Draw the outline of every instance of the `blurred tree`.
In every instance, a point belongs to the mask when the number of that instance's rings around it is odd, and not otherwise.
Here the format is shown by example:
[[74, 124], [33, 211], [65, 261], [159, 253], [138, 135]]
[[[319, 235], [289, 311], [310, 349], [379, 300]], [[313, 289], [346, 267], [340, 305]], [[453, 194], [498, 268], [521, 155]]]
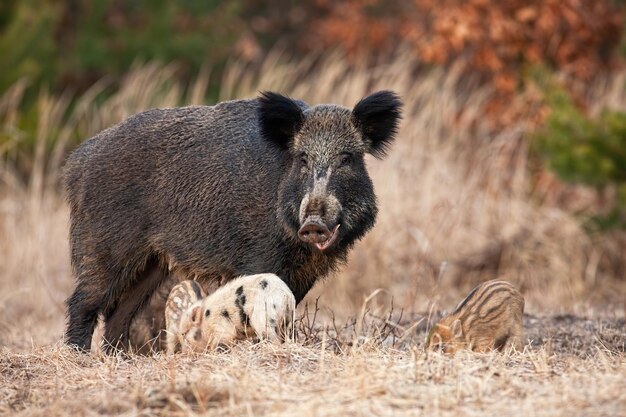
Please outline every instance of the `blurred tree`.
[[624, 23], [623, 1], [603, 0], [588, 1], [572, 0], [415, 0], [408, 1], [354, 0], [339, 1], [315, 0], [319, 13], [311, 13], [310, 36], [301, 40], [310, 49], [341, 46], [353, 56], [371, 55], [373, 50], [380, 59], [394, 52], [397, 44], [406, 44], [424, 67], [453, 65], [477, 82], [493, 86], [496, 94], [491, 96], [484, 111], [487, 121], [497, 128], [504, 127], [521, 118], [541, 120], [541, 112], [529, 116], [526, 110], [511, 106], [513, 96], [526, 87], [528, 69], [538, 65], [568, 75], [568, 90], [584, 92], [595, 78], [604, 76], [619, 66], [622, 60], [620, 48]]
[[246, 29], [241, 17], [241, 2], [237, 0], [225, 2], [217, 0], [189, 0], [173, 2], [162, 0], [107, 1], [103, 0], [73, 0], [74, 5], [63, 9], [63, 24], [59, 26], [58, 41], [63, 47], [60, 53], [60, 81], [62, 85], [77, 84], [83, 87], [91, 84], [93, 80], [106, 75], [118, 76], [126, 71], [134, 61], [148, 61], [155, 60], [166, 63], [174, 61], [180, 64], [180, 76], [186, 77], [194, 74], [207, 61], [213, 65], [223, 65], [231, 52], [232, 45]]
[[54, 80], [56, 58], [58, 50], [53, 36], [58, 19], [58, 10], [52, 2], [32, 0], [3, 0], [0, 6], [0, 92], [4, 91], [20, 79], [24, 77], [39, 84], [44, 82], [49, 83]]
[[415, 0], [411, 1], [355, 0], [340, 1], [316, 0], [324, 15], [312, 23], [313, 39], [317, 39], [327, 47], [339, 44], [355, 54], [373, 50], [381, 51], [389, 50], [399, 41], [409, 42], [417, 56], [427, 64], [446, 64], [462, 61], [468, 70], [483, 73], [502, 93], [516, 90], [523, 65], [543, 63], [555, 69], [564, 71], [581, 80], [588, 80], [603, 70], [610, 70], [617, 62], [623, 26], [623, 6], [611, 0], [582, 1], [578, 0]]
[[547, 97], [551, 112], [546, 121], [545, 125], [536, 135], [536, 148], [543, 157], [549, 169], [555, 171], [563, 180], [573, 183], [581, 183], [595, 187], [600, 190], [612, 187], [615, 191], [613, 206], [608, 215], [595, 218], [596, 223], [605, 228], [617, 227], [626, 228], [626, 113], [613, 111], [603, 111], [597, 119], [590, 119], [576, 107], [567, 93], [563, 89], [551, 88]]
[[247, 31], [246, 23], [241, 17], [243, 0], [220, 1], [216, 0], [188, 0], [173, 2], [162, 0], [135, 0], [131, 1], [113, 0], [5, 0], [0, 7], [0, 92], [22, 77], [28, 77], [35, 87], [48, 82], [59, 91], [68, 87], [76, 90], [85, 90], [96, 80], [106, 75], [115, 79], [128, 70], [134, 61], [179, 62], [181, 77], [192, 76], [204, 64], [209, 63], [219, 69], [233, 53], [235, 44]]
[[0, 52], [3, 58], [0, 64], [0, 88], [5, 88], [22, 75], [29, 76], [35, 85], [50, 81], [58, 90], [69, 86], [82, 91], [103, 75], [115, 78], [127, 70], [134, 60], [156, 60], [180, 63], [180, 77], [192, 76], [204, 63], [210, 63], [217, 83], [220, 70], [228, 59], [235, 56], [254, 62], [261, 59], [264, 52], [278, 43], [291, 56], [300, 56], [308, 52], [340, 48], [355, 56], [388, 57], [401, 42], [408, 44], [425, 65], [447, 65], [453, 62], [463, 62], [467, 70], [482, 75], [485, 82], [491, 82], [503, 93], [517, 90], [524, 65], [542, 63], [582, 80], [587, 80], [614, 66], [618, 56], [623, 23], [622, 4], [611, 0], [582, 1], [576, 0], [423, 0], [401, 1], [365, 0], [312, 0], [303, 2], [294, 0], [183, 0], [174, 2], [162, 0], [4, 0], [0, 5]]

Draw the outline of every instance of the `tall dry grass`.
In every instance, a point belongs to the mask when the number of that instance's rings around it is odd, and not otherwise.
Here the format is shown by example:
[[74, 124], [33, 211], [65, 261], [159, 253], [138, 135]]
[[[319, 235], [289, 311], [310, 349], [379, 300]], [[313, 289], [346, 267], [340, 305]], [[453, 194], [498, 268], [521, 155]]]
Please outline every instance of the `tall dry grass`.
[[[583, 230], [580, 221], [564, 208], [534, 199], [528, 167], [529, 129], [523, 122], [495, 132], [483, 121], [483, 109], [492, 92], [455, 70], [416, 75], [409, 70], [411, 64], [400, 53], [397, 59], [374, 68], [363, 65], [348, 67], [339, 55], [329, 56], [313, 68], [311, 62], [288, 63], [277, 53], [268, 56], [260, 71], [253, 71], [235, 62], [231, 64], [222, 83], [221, 100], [254, 96], [258, 90], [277, 90], [313, 103], [330, 102], [351, 106], [364, 95], [379, 88], [399, 91], [406, 105], [400, 136], [386, 160], [367, 160], [380, 203], [380, 214], [376, 228], [353, 250], [348, 266], [315, 289], [308, 300], [320, 297], [322, 307], [331, 307], [340, 316], [358, 315], [366, 296], [378, 288], [382, 289], [367, 305], [374, 311], [386, 309], [393, 303], [395, 308], [420, 311], [452, 307], [459, 297], [478, 281], [501, 276], [519, 285], [526, 295], [528, 311], [588, 308], [598, 305], [611, 308], [624, 302], [625, 280], [616, 280], [598, 268], [603, 252]], [[11, 162], [25, 136], [16, 123], [26, 84], [18, 83], [0, 98], [1, 133], [10, 138], [0, 150], [0, 252], [0, 345], [11, 339], [36, 344], [59, 339], [63, 325], [64, 300], [72, 288], [67, 239], [68, 211], [56, 184], [65, 155], [76, 145], [76, 137], [85, 138], [135, 113], [150, 108], [200, 103], [208, 84], [209, 70], [203, 72], [187, 90], [173, 79], [175, 67], [146, 64], [131, 69], [116, 92], [104, 101], [96, 99], [108, 83], [103, 80], [79, 97], [54, 96], [42, 90], [37, 100], [37, 124], [34, 153], [29, 157], [27, 182]], [[511, 106], [525, 107], [528, 101], [522, 94]], [[623, 105], [614, 95], [610, 95], [611, 105]], [[22, 332], [18, 339], [12, 332]]]

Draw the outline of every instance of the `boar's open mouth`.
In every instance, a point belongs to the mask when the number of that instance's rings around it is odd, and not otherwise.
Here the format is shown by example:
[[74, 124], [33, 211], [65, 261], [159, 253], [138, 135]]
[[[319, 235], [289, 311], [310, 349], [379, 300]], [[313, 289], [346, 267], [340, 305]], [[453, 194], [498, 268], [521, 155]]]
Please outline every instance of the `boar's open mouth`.
[[318, 216], [310, 216], [302, 226], [298, 232], [298, 236], [301, 241], [311, 244], [321, 251], [324, 251], [333, 245], [337, 239], [338, 235], [338, 230], [341, 224], [337, 224], [331, 231]]
[[321, 251], [323, 251], [333, 245], [337, 238], [338, 234], [338, 230], [341, 224], [337, 224], [330, 232], [330, 234], [326, 241], [322, 242], [314, 243], [315, 246]]

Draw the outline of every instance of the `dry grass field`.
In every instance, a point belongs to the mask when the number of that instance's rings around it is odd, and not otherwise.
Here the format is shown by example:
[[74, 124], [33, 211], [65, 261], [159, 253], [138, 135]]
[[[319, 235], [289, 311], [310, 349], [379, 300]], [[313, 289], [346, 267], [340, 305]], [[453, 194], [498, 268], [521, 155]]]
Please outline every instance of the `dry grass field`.
[[[25, 416], [97, 415], [147, 416], [160, 415], [254, 416], [259, 415], [293, 416], [448, 415], [626, 416], [626, 279], [611, 274], [607, 264], [625, 256], [612, 240], [587, 234], [573, 213], [593, 200], [589, 190], [575, 189], [562, 196], [535, 185], [528, 170], [529, 126], [522, 121], [496, 132], [482, 121], [483, 108], [491, 93], [454, 70], [415, 76], [400, 59], [374, 69], [346, 68], [339, 57], [328, 58], [321, 73], [307, 71], [307, 63], [286, 64], [273, 54], [258, 76], [233, 63], [222, 83], [222, 99], [252, 96], [259, 89], [276, 89], [311, 102], [333, 102], [351, 106], [366, 92], [385, 87], [400, 92], [406, 104], [401, 135], [385, 161], [367, 160], [381, 205], [377, 227], [353, 250], [348, 265], [314, 289], [299, 308], [298, 340], [281, 345], [241, 343], [230, 351], [199, 355], [105, 356], [100, 353], [78, 354], [63, 346], [64, 301], [73, 288], [68, 247], [68, 210], [56, 186], [60, 167], [71, 142], [69, 132], [80, 130], [86, 137], [130, 115], [147, 108], [199, 102], [206, 85], [206, 75], [200, 76], [188, 93], [170, 80], [173, 69], [154, 65], [139, 66], [129, 73], [120, 91], [101, 103], [93, 100], [101, 85], [79, 98], [69, 117], [63, 117], [69, 99], [41, 94], [38, 136], [27, 182], [3, 157], [0, 165], [0, 415]], [[445, 355], [423, 353], [426, 330], [445, 311], [449, 311], [477, 283], [497, 276], [517, 284], [526, 298], [526, 346], [523, 352]], [[0, 100], [0, 118], [4, 132], [12, 132], [14, 113], [22, 96], [19, 83]], [[626, 109], [626, 102], [609, 81], [598, 92], [597, 105]], [[510, 104], [521, 112], [532, 112], [532, 90]], [[57, 131], [57, 141], [48, 145], [46, 134]]]

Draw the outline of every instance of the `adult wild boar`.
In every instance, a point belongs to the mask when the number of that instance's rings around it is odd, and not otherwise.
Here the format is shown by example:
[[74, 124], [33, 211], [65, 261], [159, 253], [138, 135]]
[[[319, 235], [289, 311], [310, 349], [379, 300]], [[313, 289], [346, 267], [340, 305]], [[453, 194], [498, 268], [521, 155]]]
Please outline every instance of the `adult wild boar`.
[[269, 91], [254, 99], [225, 102], [217, 105], [151, 110], [136, 115], [86, 141], [66, 160], [64, 181], [70, 206], [71, 259], [77, 287], [67, 301], [68, 315], [66, 342], [81, 349], [89, 349], [96, 321], [101, 314], [105, 322], [105, 340], [112, 346], [127, 347], [129, 323], [169, 274], [195, 278], [207, 284], [226, 281], [243, 274], [274, 273], [283, 279], [299, 302], [317, 281], [346, 260], [348, 249], [374, 225], [377, 212], [375, 194], [363, 159], [366, 152], [381, 158], [396, 135], [401, 114], [401, 101], [393, 92], [381, 91], [360, 100], [352, 110], [336, 105], [309, 105]]

